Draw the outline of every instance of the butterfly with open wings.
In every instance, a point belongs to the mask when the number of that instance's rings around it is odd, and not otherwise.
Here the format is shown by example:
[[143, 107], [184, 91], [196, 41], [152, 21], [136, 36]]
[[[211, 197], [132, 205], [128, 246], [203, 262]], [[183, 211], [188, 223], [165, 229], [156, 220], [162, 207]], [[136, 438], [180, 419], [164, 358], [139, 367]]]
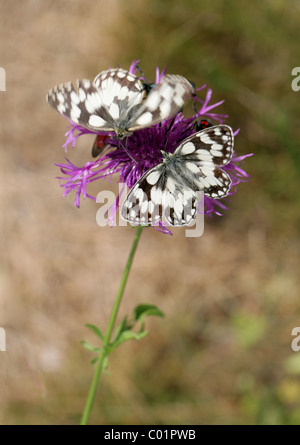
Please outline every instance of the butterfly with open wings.
[[153, 225], [164, 219], [172, 226], [181, 226], [188, 225], [196, 217], [198, 200], [197, 192], [202, 192], [208, 197], [218, 199], [226, 197], [229, 192], [231, 184], [230, 176], [221, 168], [228, 164], [232, 158], [234, 139], [231, 127], [224, 125], [216, 125], [197, 132], [186, 139], [175, 149], [174, 153], [167, 153], [162, 151], [163, 161], [147, 171], [137, 182], [130, 191], [121, 209], [121, 217], [134, 225]]

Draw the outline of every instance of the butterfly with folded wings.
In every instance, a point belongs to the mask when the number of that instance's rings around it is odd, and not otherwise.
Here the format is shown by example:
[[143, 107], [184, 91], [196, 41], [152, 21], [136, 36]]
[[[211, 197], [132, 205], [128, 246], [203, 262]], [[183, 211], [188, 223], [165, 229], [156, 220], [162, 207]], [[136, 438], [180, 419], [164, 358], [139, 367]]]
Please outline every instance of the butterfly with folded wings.
[[121, 209], [121, 217], [134, 225], [153, 225], [164, 219], [172, 226], [181, 226], [188, 225], [196, 217], [198, 201], [197, 192], [203, 192], [206, 196], [216, 199], [224, 198], [228, 195], [231, 184], [230, 176], [222, 168], [232, 160], [234, 140], [232, 129], [227, 125], [216, 125], [204, 129], [188, 137], [175, 149], [174, 153], [161, 152], [163, 158], [162, 162], [147, 171], [137, 182], [130, 191]]
[[47, 100], [53, 108], [76, 124], [95, 132], [102, 132], [115, 133], [116, 138], [120, 140], [128, 136], [134, 131], [151, 126], [175, 115], [183, 106], [186, 101], [194, 95], [194, 87], [187, 79], [179, 75], [165, 75], [160, 82], [154, 85], [145, 98], [145, 89], [142, 81], [135, 75], [121, 68], [100, 72], [92, 82], [86, 79], [77, 81], [77, 91], [71, 82], [57, 86], [48, 92]]

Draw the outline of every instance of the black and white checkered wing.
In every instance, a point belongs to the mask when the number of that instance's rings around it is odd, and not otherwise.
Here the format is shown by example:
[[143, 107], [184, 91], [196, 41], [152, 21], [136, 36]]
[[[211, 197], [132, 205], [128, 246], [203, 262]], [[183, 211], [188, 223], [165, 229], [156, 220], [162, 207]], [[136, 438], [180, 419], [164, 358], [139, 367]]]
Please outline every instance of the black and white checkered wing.
[[232, 129], [226, 125], [213, 126], [198, 132], [185, 140], [174, 152], [174, 158], [179, 159], [182, 171], [182, 175], [186, 177], [186, 183], [193, 184], [191, 188], [195, 188], [212, 198], [219, 199], [227, 196], [230, 189], [231, 180], [228, 174], [220, 167], [228, 164], [232, 158], [234, 139]]
[[146, 225], [153, 224], [161, 220], [163, 212], [163, 195], [162, 182], [164, 179], [165, 168], [163, 164], [159, 164], [146, 172], [137, 182], [132, 188], [127, 196], [125, 201], [121, 209], [121, 215], [123, 219], [133, 224], [137, 224]]
[[110, 115], [114, 121], [117, 128], [128, 130], [129, 117], [139, 109], [146, 93], [143, 83], [138, 77], [131, 73], [120, 68], [118, 69], [111, 69], [98, 74], [94, 80], [94, 84], [97, 88], [102, 102], [105, 106]]
[[169, 182], [169, 188], [167, 184], [167, 189], [164, 190], [163, 197], [163, 215], [166, 221], [172, 226], [182, 226], [187, 225], [195, 218], [197, 209], [198, 198], [195, 191], [186, 187], [179, 183], [173, 180], [173, 184], [169, 177], [167, 183]]
[[164, 218], [173, 226], [180, 226], [187, 225], [195, 217], [197, 205], [197, 196], [195, 191], [186, 187], [186, 185], [178, 175], [177, 171], [171, 171], [169, 163], [161, 163], [146, 172], [134, 186], [130, 191], [121, 209], [121, 215], [123, 219], [133, 224], [147, 225], [156, 223]]
[[130, 118], [128, 125], [129, 129], [133, 131], [150, 126], [158, 123], [175, 115], [183, 106], [186, 101], [192, 97], [194, 90], [193, 86], [185, 77], [178, 75], [166, 75], [162, 78], [161, 82], [152, 87], [144, 102], [143, 103]]
[[121, 209], [121, 217], [133, 224], [147, 225], [156, 223], [164, 218], [171, 226], [181, 226], [188, 225], [196, 217], [198, 198], [198, 192], [203, 192], [206, 196], [217, 199], [227, 196], [230, 189], [231, 181], [230, 176], [220, 167], [229, 164], [233, 154], [233, 136], [232, 129], [226, 125], [219, 125], [202, 130], [184, 140], [177, 148], [173, 154], [163, 152], [163, 162], [146, 172], [130, 191]]
[[134, 112], [136, 108], [140, 106], [145, 94], [142, 82], [134, 75], [120, 68], [101, 72], [92, 82], [86, 79], [77, 81], [77, 89], [69, 82], [58, 86], [48, 92], [47, 96], [47, 100], [52, 107], [75, 123], [94, 131], [115, 131], [124, 120], [128, 119], [128, 114]]

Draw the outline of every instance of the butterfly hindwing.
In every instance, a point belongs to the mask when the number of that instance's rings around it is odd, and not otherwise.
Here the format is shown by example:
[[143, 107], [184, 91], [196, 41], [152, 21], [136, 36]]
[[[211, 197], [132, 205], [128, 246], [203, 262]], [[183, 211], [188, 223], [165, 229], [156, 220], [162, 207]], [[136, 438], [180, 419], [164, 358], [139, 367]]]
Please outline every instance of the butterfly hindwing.
[[181, 178], [175, 170], [171, 172], [170, 164], [162, 162], [145, 173], [130, 191], [121, 209], [121, 215], [123, 219], [133, 224], [150, 225], [159, 222], [164, 218], [173, 226], [180, 226], [188, 224], [196, 214], [197, 200], [197, 196], [195, 191], [187, 188]]
[[155, 223], [162, 219], [163, 205], [163, 195], [160, 191], [164, 189], [164, 174], [165, 168], [163, 164], [159, 164], [147, 171], [131, 189], [121, 209], [121, 215], [123, 219], [132, 223], [135, 224], [147, 225]]
[[168, 223], [172, 226], [179, 226], [188, 225], [195, 216], [197, 208], [197, 195], [194, 190], [179, 186], [176, 186], [172, 194], [169, 190], [165, 190], [163, 194], [163, 215]]

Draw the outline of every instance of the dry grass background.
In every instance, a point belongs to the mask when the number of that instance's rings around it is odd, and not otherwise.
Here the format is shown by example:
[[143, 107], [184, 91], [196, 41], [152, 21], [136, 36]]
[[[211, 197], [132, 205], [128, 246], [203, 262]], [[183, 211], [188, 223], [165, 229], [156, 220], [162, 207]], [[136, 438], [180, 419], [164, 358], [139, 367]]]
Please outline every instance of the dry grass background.
[[[1, 64], [6, 70], [6, 92], [0, 92], [1, 116], [1, 214], [0, 325], [6, 329], [8, 351], [0, 353], [1, 424], [78, 424], [92, 376], [91, 356], [80, 344], [80, 339], [95, 340], [83, 324], [90, 323], [105, 327], [134, 234], [131, 228], [99, 228], [95, 221], [97, 204], [83, 200], [80, 211], [73, 206], [73, 196], [62, 199], [54, 163], [63, 161], [64, 153], [61, 147], [67, 123], [45, 103], [45, 92], [56, 84], [78, 78], [93, 78], [99, 71], [118, 64], [126, 68], [135, 56], [146, 60], [146, 75], [153, 76], [155, 63], [168, 64], [168, 72], [179, 72], [197, 81], [199, 74], [188, 65], [182, 66], [173, 46], [177, 36], [188, 32], [189, 26], [168, 30], [166, 51], [153, 45], [155, 30], [148, 28], [149, 39], [144, 49], [128, 45], [142, 33], [143, 20], [149, 25], [141, 2], [136, 16], [123, 8], [125, 2], [116, 0], [91, 2], [75, 0], [53, 1], [28, 0], [16, 2], [1, 1]], [[183, 231], [175, 230], [173, 237], [164, 236], [150, 229], [143, 232], [119, 317], [131, 313], [136, 304], [144, 302], [158, 304], [167, 318], [148, 320], [149, 336], [140, 343], [131, 342], [122, 346], [110, 359], [109, 376], [103, 376], [91, 422], [100, 424], [237, 423], [300, 423], [300, 403], [299, 360], [290, 348], [292, 327], [300, 325], [298, 234], [289, 217], [295, 217], [290, 203], [283, 221], [287, 228], [280, 223], [281, 211], [267, 189], [261, 194], [263, 165], [256, 174], [254, 161], [248, 160], [246, 168], [252, 175], [252, 181], [240, 187], [225, 216], [206, 222], [204, 237], [186, 239]], [[255, 103], [245, 122], [237, 124], [244, 128], [245, 142], [242, 135], [240, 153], [260, 150], [271, 132], [252, 117], [259, 97], [245, 89]], [[88, 136], [67, 156], [78, 165], [89, 159], [92, 140]], [[211, 26], [220, 26], [220, 9], [224, 2], [219, 2], [215, 12], [211, 7]], [[215, 100], [226, 98], [226, 90], [216, 83]], [[277, 153], [281, 145], [273, 132], [270, 147]], [[229, 88], [227, 100], [235, 102], [235, 95]], [[164, 29], [164, 21], [161, 17], [157, 28]], [[238, 115], [239, 105], [233, 105], [234, 112]], [[288, 170], [290, 164], [286, 160], [283, 169]], [[281, 63], [291, 63], [282, 56]], [[280, 157], [274, 162], [283, 165]], [[265, 170], [272, 168], [265, 162]], [[208, 73], [213, 82], [214, 74]]]

